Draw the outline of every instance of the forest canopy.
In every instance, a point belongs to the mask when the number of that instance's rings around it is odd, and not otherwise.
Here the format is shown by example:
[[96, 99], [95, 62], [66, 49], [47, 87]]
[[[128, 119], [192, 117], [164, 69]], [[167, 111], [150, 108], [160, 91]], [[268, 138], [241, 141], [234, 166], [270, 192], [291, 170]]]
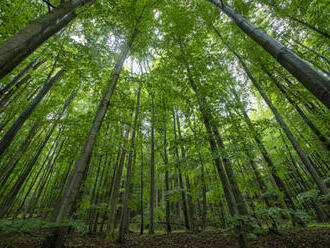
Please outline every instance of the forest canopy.
[[1, 0], [0, 8], [0, 236], [6, 246], [18, 236], [28, 233], [40, 233], [39, 247], [62, 247], [69, 242], [67, 238], [71, 233], [87, 234], [98, 233], [108, 242], [124, 243], [131, 232], [155, 234], [180, 231], [194, 232], [220, 230], [238, 239], [239, 248], [248, 247], [249, 240], [265, 233], [279, 234], [283, 227], [304, 227], [329, 222], [330, 216], [330, 48], [330, 6], [327, 0], [276, 1], [272, 0], [162, 0]]

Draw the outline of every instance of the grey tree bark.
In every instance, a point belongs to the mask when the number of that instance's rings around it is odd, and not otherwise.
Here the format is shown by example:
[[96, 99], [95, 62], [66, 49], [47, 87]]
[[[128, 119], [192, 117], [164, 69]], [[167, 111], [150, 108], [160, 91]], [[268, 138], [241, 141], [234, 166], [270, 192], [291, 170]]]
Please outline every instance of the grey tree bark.
[[222, 1], [218, 0], [206, 0], [214, 5], [223, 12], [235, 22], [239, 28], [266, 50], [272, 56], [289, 72], [298, 80], [313, 94], [328, 108], [330, 109], [330, 79], [325, 76], [313, 68], [313, 67], [298, 56], [289, 49], [251, 23]]
[[149, 208], [150, 214], [149, 219], [150, 217], [149, 226], [149, 234], [154, 234], [154, 205], [155, 185], [154, 179], [155, 175], [155, 167], [154, 160], [155, 156], [154, 131], [155, 115], [154, 104], [154, 100], [152, 96], [151, 109], [152, 114], [151, 125], [151, 150], [150, 169], [150, 195]]
[[9, 73], [28, 56], [50, 37], [59, 31], [73, 20], [76, 16], [74, 10], [92, 2], [95, 0], [72, 0], [62, 4], [46, 15], [40, 17], [28, 25], [22, 30], [14, 36], [1, 44], [0, 47], [0, 79], [7, 75]]
[[[43, 98], [51, 88], [54, 84], [57, 79], [63, 74], [64, 70], [62, 69], [51, 79], [48, 78], [43, 87], [36, 97], [34, 99], [28, 106], [24, 111], [16, 120], [0, 141], [0, 157], [5, 150], [6, 150], [13, 140], [17, 133], [34, 110]], [[49, 74], [49, 78], [50, 76], [52, 74]]]

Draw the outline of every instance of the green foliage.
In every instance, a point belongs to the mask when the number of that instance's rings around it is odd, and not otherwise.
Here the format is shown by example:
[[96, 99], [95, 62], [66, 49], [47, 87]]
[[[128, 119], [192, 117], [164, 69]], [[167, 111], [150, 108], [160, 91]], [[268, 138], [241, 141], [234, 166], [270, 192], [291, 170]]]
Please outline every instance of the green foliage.
[[[14, 141], [1, 158], [0, 171], [1, 180], [0, 195], [8, 197], [26, 171], [26, 164], [31, 161], [53, 125], [57, 126], [18, 191], [7, 217], [11, 218], [16, 210], [20, 217], [28, 208], [32, 216], [44, 216], [22, 220], [0, 219], [0, 235], [35, 232], [60, 226], [43, 220], [53, 217], [75, 171], [74, 167], [84, 151], [84, 146], [99, 105], [112, 81], [114, 67], [124, 45], [132, 34], [138, 18], [142, 14], [136, 39], [123, 66], [109, 105], [96, 139], [83, 182], [80, 186], [74, 220], [67, 220], [60, 225], [68, 225], [83, 233], [87, 232], [88, 226], [108, 215], [113, 188], [119, 188], [120, 197], [129, 189], [129, 209], [133, 220], [139, 222], [141, 215], [140, 200], [144, 205], [145, 220], [149, 218], [151, 145], [151, 125], [155, 126], [155, 181], [159, 203], [155, 213], [155, 220], [164, 222], [166, 215], [166, 199], [171, 203], [171, 219], [184, 224], [182, 209], [182, 191], [192, 202], [199, 222], [201, 222], [197, 209], [202, 209], [203, 191], [205, 185], [207, 222], [234, 235], [239, 227], [241, 231], [254, 238], [274, 226], [287, 226], [293, 215], [308, 223], [313, 222], [315, 209], [308, 212], [285, 209], [285, 194], [278, 189], [264, 155], [265, 151], [259, 147], [264, 146], [276, 169], [276, 173], [299, 209], [311, 200], [324, 210], [330, 201], [330, 195], [321, 195], [284, 133], [260, 95], [253, 87], [230, 47], [239, 54], [290, 128], [300, 147], [317, 168], [325, 182], [329, 187], [329, 152], [295, 109], [296, 104], [323, 135], [329, 135], [330, 112], [305, 88], [289, 74], [268, 54], [243, 32], [228, 18], [206, 1], [103, 0], [78, 10], [76, 20], [48, 40], [0, 83], [1, 89], [38, 56], [43, 63], [27, 72], [29, 80], [19, 88], [13, 87], [13, 95], [6, 101], [0, 96], [0, 137], [4, 134], [40, 91], [56, 60], [55, 72], [65, 68], [65, 73], [41, 102], [20, 130]], [[245, 17], [313, 65], [318, 70], [329, 71], [329, 40], [307, 26], [292, 19], [294, 17], [323, 32], [327, 31], [329, 21], [326, 1], [269, 1], [264, 0], [252, 1], [236, 0], [227, 2]], [[49, 10], [43, 1], [2, 0], [0, 4], [0, 42], [6, 41], [31, 21]], [[220, 162], [229, 161], [250, 215], [230, 217], [221, 179], [214, 161], [219, 158]], [[134, 162], [129, 188], [124, 188], [127, 169], [127, 152], [119, 185], [112, 185], [123, 150], [132, 152]], [[216, 137], [205, 128], [205, 114], [221, 135], [225, 148], [216, 145], [216, 151], [211, 151], [209, 140]], [[141, 86], [140, 108], [135, 140], [131, 140], [137, 95], [137, 89]], [[262, 70], [261, 65], [270, 70], [295, 103], [291, 104], [287, 97]], [[61, 118], [56, 118], [72, 91], [76, 91], [73, 100]], [[174, 129], [173, 112], [179, 115], [181, 136]], [[260, 186], [250, 163], [254, 163], [264, 186]], [[36, 123], [37, 131], [30, 140], [25, 140]], [[169, 190], [165, 189], [165, 172], [169, 172]], [[151, 100], [153, 96], [156, 118], [152, 118]], [[183, 190], [178, 180], [179, 168], [183, 178]], [[251, 119], [252, 129], [244, 118], [243, 112]], [[223, 40], [216, 35], [212, 25], [222, 34]], [[116, 207], [119, 211], [123, 203], [122, 197]], [[191, 81], [195, 82], [197, 91], [191, 88]], [[165, 164], [165, 148], [168, 156], [168, 165]], [[201, 99], [206, 113], [201, 113]], [[165, 225], [155, 224], [160, 231]], [[272, 207], [265, 208], [267, 200]], [[53, 4], [58, 5], [60, 1], [53, 0]], [[141, 175], [144, 181], [142, 193]], [[186, 177], [191, 184], [188, 189]], [[0, 204], [7, 205], [2, 198]], [[124, 134], [129, 131], [128, 140]]]

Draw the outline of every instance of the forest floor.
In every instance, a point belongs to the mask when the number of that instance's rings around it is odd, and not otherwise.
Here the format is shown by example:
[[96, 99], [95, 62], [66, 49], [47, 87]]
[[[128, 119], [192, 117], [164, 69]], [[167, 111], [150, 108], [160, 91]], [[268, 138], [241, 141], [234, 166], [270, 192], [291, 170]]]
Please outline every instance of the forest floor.
[[[216, 231], [208, 231], [199, 233], [186, 233], [188, 232], [158, 235], [148, 235], [146, 234], [141, 236], [136, 233], [131, 233], [125, 245], [112, 243], [104, 239], [98, 234], [94, 234], [86, 236], [80, 236], [76, 234], [71, 234], [66, 241], [66, 247], [82, 248], [93, 247], [116, 248], [189, 248], [214, 248], [218, 247], [225, 248], [234, 248], [238, 247], [238, 242], [234, 237], [230, 237]], [[330, 228], [309, 228], [307, 229], [286, 229], [281, 231], [280, 235], [264, 235], [254, 239], [249, 239], [249, 246], [252, 248], [330, 248]], [[4, 242], [0, 236], [0, 248], [6, 248], [18, 247], [21, 248], [39, 248], [43, 238], [42, 235], [26, 235], [19, 235], [16, 239], [11, 239], [11, 242]]]

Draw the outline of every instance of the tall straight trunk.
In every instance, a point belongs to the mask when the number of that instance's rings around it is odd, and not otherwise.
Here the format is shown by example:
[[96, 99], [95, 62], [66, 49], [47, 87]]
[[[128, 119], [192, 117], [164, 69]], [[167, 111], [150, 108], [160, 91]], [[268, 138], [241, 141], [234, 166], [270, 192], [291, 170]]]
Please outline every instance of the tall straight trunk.
[[[60, 137], [61, 133], [62, 132], [58, 132], [58, 133], [51, 146], [44, 161], [38, 170], [38, 172], [33, 174], [35, 175], [34, 176], [31, 181], [30, 185], [25, 193], [25, 195], [18, 209], [19, 210], [23, 207], [28, 196], [32, 190], [40, 175], [43, 170], [45, 165], [48, 160], [49, 162], [49, 157], [54, 149], [54, 146], [58, 144], [58, 141]], [[25, 169], [29, 167], [27, 166], [26, 166]], [[19, 182], [20, 180], [16, 181]], [[44, 172], [43, 175], [45, 174]], [[18, 198], [17, 196], [16, 199]], [[18, 210], [17, 213], [18, 215]]]
[[206, 226], [206, 222], [207, 206], [206, 189], [205, 176], [204, 169], [204, 165], [201, 153], [199, 153], [199, 157], [201, 165], [201, 172], [202, 190], [202, 209], [201, 213], [202, 219], [202, 229], [205, 230]]
[[228, 48], [236, 57], [239, 61], [243, 68], [246, 74], [258, 91], [275, 116], [275, 118], [290, 141], [295, 150], [303, 163], [315, 182], [320, 190], [321, 194], [325, 195], [328, 194], [328, 190], [325, 184], [318, 174], [316, 170], [300, 146], [287, 125], [286, 124], [275, 107], [259, 85], [256, 80], [248, 69], [245, 63], [240, 55], [232, 49], [230, 45], [225, 41], [219, 32], [215, 29], [218, 35], [222, 40]]
[[1, 44], [0, 47], [0, 80], [9, 73], [44, 42], [59, 31], [69, 23], [76, 17], [74, 10], [94, 1], [92, 0], [72, 0], [62, 4], [52, 11], [44, 16], [39, 17], [14, 36]]
[[[105, 198], [104, 196], [105, 201], [109, 200], [114, 190], [113, 190], [115, 182], [115, 180], [119, 166], [120, 162], [121, 155], [122, 151], [121, 148], [119, 148], [117, 154], [116, 163], [115, 161], [114, 167], [109, 185], [107, 188], [109, 188], [108, 189], [105, 194]], [[102, 218], [102, 223], [100, 227], [101, 232], [103, 232], [104, 226], [106, 223], [107, 211], [106, 209], [103, 213]]]
[[232, 165], [228, 158], [227, 151], [226, 153], [225, 147], [219, 132], [218, 131], [216, 126], [211, 122], [212, 129], [217, 142], [218, 148], [222, 157], [224, 165], [229, 182], [230, 182], [233, 194], [237, 203], [238, 211], [240, 215], [248, 215], [248, 211], [244, 199], [240, 190], [232, 168]]
[[310, 29], [326, 38], [330, 39], [330, 35], [327, 33], [323, 31], [322, 31], [314, 26], [313, 26], [310, 24], [293, 16], [289, 16], [289, 20], [290, 19]]
[[38, 56], [38, 57], [31, 61], [25, 68], [6, 85], [0, 90], [0, 98], [12, 87], [28, 72], [31, 68], [37, 64], [40, 59], [40, 56]]
[[191, 86], [193, 90], [194, 91], [198, 101], [200, 111], [202, 115], [203, 120], [208, 136], [208, 140], [210, 144], [210, 147], [220, 179], [221, 180], [225, 196], [228, 206], [231, 215], [233, 216], [237, 214], [238, 213], [237, 206], [237, 205], [233, 197], [228, 179], [223, 167], [223, 165], [220, 160], [216, 143], [213, 137], [212, 127], [210, 118], [206, 109], [205, 103], [205, 99], [199, 96], [198, 91], [197, 85], [196, 84], [192, 77], [189, 67], [187, 67], [188, 71], [188, 78]]
[[297, 141], [288, 127], [280, 115], [275, 107], [252, 75], [248, 70], [244, 62], [241, 58], [239, 58], [244, 70], [262, 97], [273, 113], [277, 121], [290, 141], [295, 150], [308, 171], [317, 185], [321, 193], [321, 194], [326, 195], [328, 194], [328, 190], [322, 179], [317, 172], [315, 168], [308, 158], [307, 156], [301, 148]]
[[[188, 211], [186, 197], [183, 181], [182, 176], [181, 170], [180, 166], [177, 166], [178, 176], [179, 185], [181, 193], [182, 205], [183, 215], [184, 213], [185, 226], [187, 230], [190, 230], [190, 225]], [[175, 110], [173, 110], [173, 118], [174, 136], [174, 140], [176, 143], [177, 138], [176, 129], [176, 123]], [[175, 147], [175, 155], [178, 160], [179, 160], [179, 154], [178, 149], [179, 148]]]
[[73, 97], [73, 92], [72, 92], [68, 100], [65, 104], [62, 110], [59, 114], [47, 135], [32, 159], [28, 164], [25, 171], [22, 173], [19, 179], [11, 190], [3, 203], [4, 205], [2, 209], [1, 207], [0, 213], [0, 217], [4, 216], [7, 212], [9, 207], [15, 199], [19, 191], [26, 179], [30, 173], [34, 165], [38, 159], [43, 149], [52, 135], [54, 131], [58, 124], [58, 122], [62, 117], [67, 107], [71, 102]]
[[[121, 185], [122, 172], [123, 170], [127, 149], [123, 148], [118, 168], [116, 172], [115, 181], [114, 179], [113, 187], [113, 191], [111, 197], [110, 206], [110, 210], [107, 222], [108, 223], [107, 230], [107, 235], [109, 239], [113, 238], [116, 221], [116, 217], [117, 205], [119, 197]], [[125, 139], [125, 143], [127, 143], [129, 138], [130, 126], [129, 126], [126, 132]]]
[[2, 187], [6, 182], [10, 176], [11, 173], [15, 168], [21, 158], [25, 153], [38, 130], [39, 123], [38, 122], [34, 122], [28, 134], [22, 143], [19, 148], [14, 154], [8, 162], [5, 167], [1, 172], [0, 181], [0, 187]]
[[272, 81], [276, 86], [283, 94], [288, 101], [296, 110], [302, 118], [304, 121], [318, 138], [323, 144], [327, 149], [329, 152], [330, 150], [330, 142], [313, 123], [306, 115], [303, 111], [297, 104], [289, 95], [287, 91], [285, 89], [269, 71], [263, 66], [263, 69], [270, 78]]
[[133, 128], [131, 139], [131, 142], [129, 150], [129, 156], [127, 165], [126, 169], [125, 190], [122, 209], [120, 224], [120, 228], [118, 240], [121, 244], [122, 243], [124, 242], [128, 231], [126, 225], [129, 221], [129, 214], [128, 207], [129, 199], [129, 195], [131, 188], [131, 178], [132, 162], [135, 152], [135, 139], [137, 127], [138, 117], [139, 115], [140, 101], [141, 85], [138, 90], [137, 96], [137, 100], [135, 114]]
[[236, 99], [240, 104], [240, 108], [246, 122], [261, 153], [263, 157], [266, 162], [267, 167], [270, 169], [270, 173], [275, 182], [275, 186], [284, 194], [284, 200], [288, 208], [293, 208], [291, 209], [296, 210], [296, 207], [288, 192], [288, 191], [283, 181], [279, 176], [276, 168], [273, 161], [270, 156], [266, 148], [260, 139], [259, 135], [256, 131], [251, 121], [244, 108], [243, 108], [235, 91], [233, 91], [234, 94]]
[[[103, 196], [107, 195], [102, 191], [103, 187], [108, 187], [108, 182], [110, 178], [109, 167], [109, 161], [113, 160], [112, 159], [112, 155], [106, 154], [105, 156], [104, 165], [101, 174], [99, 182], [97, 186], [97, 190], [96, 192], [94, 204], [98, 206], [99, 202], [103, 202], [105, 201], [105, 197]], [[91, 222], [92, 227], [90, 229], [93, 233], [97, 232], [99, 224], [99, 221], [100, 211], [98, 211], [94, 210], [93, 213], [92, 219], [94, 219], [94, 222]]]
[[[90, 205], [91, 207], [94, 203], [96, 198], [96, 192], [98, 184], [98, 181], [102, 179], [99, 179], [100, 175], [101, 165], [103, 157], [103, 155], [99, 155], [99, 159], [97, 168], [95, 182], [93, 183], [93, 187], [92, 192], [90, 198]], [[90, 221], [89, 228], [89, 232], [92, 232], [92, 223], [91, 225], [93, 211], [92, 210], [90, 206], [90, 209], [88, 211], [88, 220]]]
[[[193, 217], [194, 215], [194, 207], [192, 201], [191, 193], [190, 188], [190, 184], [188, 175], [185, 175], [187, 192], [188, 192], [187, 200], [188, 206], [188, 215], [190, 227], [190, 229], [195, 230], [195, 225]], [[179, 139], [182, 139], [181, 131], [180, 120], [178, 113], [176, 112], [177, 127], [178, 131], [178, 135]], [[185, 160], [185, 153], [184, 146], [181, 146], [181, 156], [182, 160]]]
[[26, 179], [29, 175], [32, 169], [39, 157], [43, 149], [47, 143], [52, 134], [55, 129], [56, 126], [53, 126], [49, 133], [47, 135], [43, 142], [39, 147], [37, 151], [34, 155], [32, 159], [27, 165], [27, 166], [18, 179], [13, 187], [6, 196], [3, 200], [2, 205], [0, 211], [0, 217], [4, 217], [7, 212], [12, 205], [17, 196], [18, 193], [24, 183]]
[[143, 146], [141, 143], [141, 167], [140, 182], [141, 186], [140, 184], [140, 206], [141, 216], [140, 223], [140, 235], [142, 235], [144, 231], [144, 209], [143, 192], [144, 188], [143, 171], [143, 152]]
[[[57, 217], [56, 218], [56, 222], [60, 222], [64, 219], [68, 217], [72, 214], [72, 208], [76, 202], [76, 198], [83, 180], [84, 176], [87, 172], [91, 156], [96, 139], [102, 123], [110, 102], [110, 100], [113, 94], [121, 72], [123, 64], [136, 37], [138, 32], [138, 25], [141, 18], [140, 18], [137, 23], [128, 42], [124, 46], [119, 57], [118, 58], [115, 65], [109, 87], [106, 92], [98, 107], [94, 120], [87, 139], [83, 148], [80, 159], [76, 163], [73, 169], [72, 176], [67, 186], [66, 191], [63, 196]], [[63, 240], [58, 243], [61, 247]]]
[[[6, 150], [13, 140], [17, 133], [23, 125], [24, 123], [35, 109], [40, 102], [54, 84], [57, 79], [63, 74], [64, 70], [62, 69], [51, 79], [48, 78], [43, 87], [36, 97], [34, 99], [23, 112], [15, 121], [3, 137], [0, 142], [0, 156], [2, 155], [5, 150]], [[50, 72], [49, 76], [49, 78], [51, 74]]]
[[150, 196], [149, 209], [150, 213], [149, 230], [149, 234], [154, 234], [154, 204], [155, 186], [154, 177], [155, 171], [155, 167], [154, 160], [155, 154], [154, 133], [155, 115], [154, 104], [154, 100], [152, 96], [151, 109], [152, 114], [151, 121], [151, 151], [150, 170]]
[[[31, 198], [27, 208], [27, 213], [32, 217], [37, 204], [40, 199], [42, 192], [47, 192], [46, 187], [46, 183], [49, 183], [50, 179], [48, 178], [50, 177], [52, 173], [56, 162], [58, 157], [61, 153], [61, 151], [65, 142], [65, 137], [61, 143], [59, 150], [56, 152], [57, 146], [56, 148], [55, 146], [54, 153], [55, 157], [50, 159], [50, 163], [51, 161], [48, 171], [41, 181], [40, 182], [40, 186], [36, 192], [37, 188], [36, 188], [32, 197]], [[44, 189], [45, 187], [45, 191]]]
[[[165, 195], [166, 201], [166, 231], [167, 233], [171, 233], [170, 216], [170, 202], [168, 193], [170, 189], [169, 186], [169, 173], [168, 169], [166, 169], [165, 174], [165, 189], [167, 193], [166, 197]], [[166, 119], [166, 112], [165, 110], [164, 117], [164, 129], [163, 133], [164, 141], [164, 163], [166, 168], [168, 168], [168, 161], [167, 144]]]
[[222, 1], [218, 0], [207, 0], [223, 12], [235, 22], [239, 28], [266, 50], [271, 55], [289, 72], [298, 80], [313, 94], [328, 108], [330, 109], [330, 79], [329, 79], [321, 73], [314, 69], [313, 67], [298, 56], [289, 49], [273, 38], [258, 28], [243, 17], [233, 9], [231, 8]]
[[[197, 98], [199, 106], [200, 112], [201, 112], [205, 127], [207, 131], [209, 141], [211, 150], [216, 166], [223, 188], [225, 196], [229, 209], [231, 216], [233, 217], [239, 213], [237, 204], [234, 198], [231, 190], [229, 181], [225, 172], [222, 164], [218, 154], [219, 150], [218, 151], [216, 143], [213, 137], [211, 118], [208, 113], [206, 109], [206, 103], [204, 98], [200, 97], [197, 85], [193, 79], [189, 66], [189, 64], [187, 64], [188, 79], [193, 90]], [[242, 226], [235, 226], [235, 228], [239, 234], [239, 247], [244, 248], [248, 247], [246, 236], [242, 229]]]
[[[311, 48], [305, 45], [298, 40], [294, 38], [291, 36], [287, 37], [292, 40], [297, 44], [304, 48], [312, 53], [313, 53], [319, 57], [326, 62], [329, 66], [330, 64], [330, 60], [328, 59], [324, 56], [318, 52]], [[292, 45], [288, 39], [282, 37], [283, 41], [284, 40], [292, 46]]]
[[27, 84], [31, 78], [31, 77], [32, 76], [28, 75], [21, 80], [12, 88], [7, 92], [7, 94], [2, 97], [0, 101], [0, 110], [2, 110], [8, 107], [13, 100], [14, 98], [15, 93], [18, 92], [18, 91], [23, 84], [27, 85]]

